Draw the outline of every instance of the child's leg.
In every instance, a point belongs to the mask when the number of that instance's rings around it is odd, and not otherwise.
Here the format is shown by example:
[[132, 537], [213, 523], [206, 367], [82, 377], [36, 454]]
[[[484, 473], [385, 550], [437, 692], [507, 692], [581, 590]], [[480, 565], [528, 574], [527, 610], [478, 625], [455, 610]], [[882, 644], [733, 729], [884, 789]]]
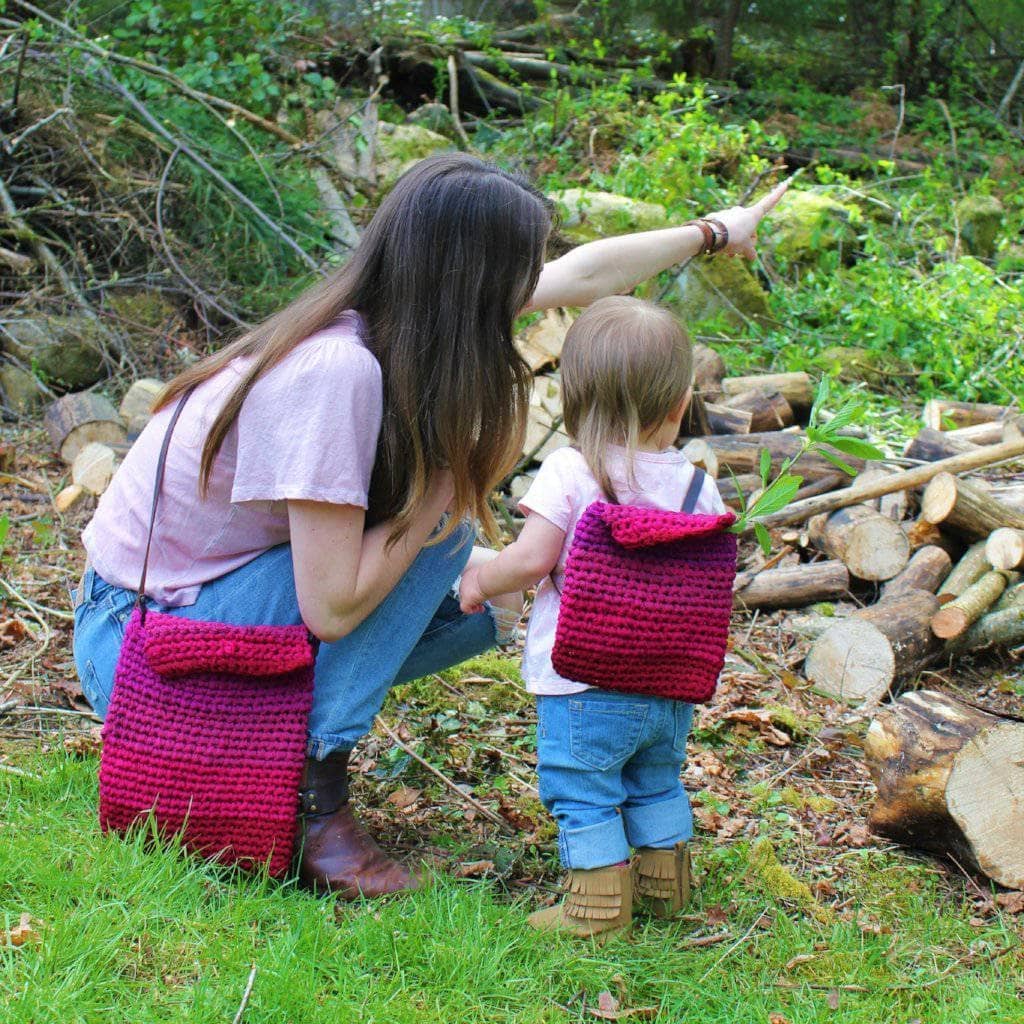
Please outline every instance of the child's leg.
[[633, 700], [622, 695], [593, 690], [573, 696], [542, 696], [538, 698], [538, 767], [541, 799], [559, 824], [559, 851], [563, 866], [569, 870], [565, 883], [566, 897], [562, 904], [531, 914], [530, 925], [540, 929], [559, 928], [580, 935], [592, 935], [625, 927], [630, 923], [632, 906], [632, 877], [628, 861], [629, 849], [619, 808], [626, 795], [622, 782], [622, 767], [640, 745], [648, 711], [644, 698]]
[[623, 769], [623, 782], [628, 794], [623, 810], [624, 825], [631, 844], [637, 848], [633, 878], [634, 898], [647, 901], [651, 912], [660, 917], [672, 917], [689, 901], [691, 877], [688, 841], [692, 835], [692, 818], [688, 797], [680, 781], [680, 769], [685, 756], [685, 745], [693, 714], [692, 704], [660, 699], [651, 712], [657, 715], [657, 724], [651, 731], [650, 741]]
[[622, 782], [627, 795], [622, 808], [624, 827], [630, 844], [635, 847], [670, 848], [693, 837], [692, 816], [689, 799], [680, 780], [681, 767], [685, 759], [687, 738], [693, 719], [693, 704], [657, 698], [657, 705], [651, 708], [651, 713], [659, 716], [658, 727], [649, 731], [650, 741], [623, 767]]

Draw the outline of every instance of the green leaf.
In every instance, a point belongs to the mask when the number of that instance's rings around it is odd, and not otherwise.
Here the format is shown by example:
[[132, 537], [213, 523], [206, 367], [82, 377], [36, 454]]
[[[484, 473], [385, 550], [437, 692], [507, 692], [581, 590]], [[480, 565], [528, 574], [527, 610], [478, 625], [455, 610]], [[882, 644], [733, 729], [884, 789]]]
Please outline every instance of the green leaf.
[[762, 487], [768, 487], [768, 478], [771, 467], [771, 452], [767, 449], [762, 449], [760, 455], [760, 467], [759, 469]]
[[756, 501], [748, 513], [751, 518], [767, 516], [781, 510], [791, 501], [802, 483], [802, 477], [790, 474], [786, 474], [775, 479]]
[[822, 449], [819, 454], [831, 463], [839, 468], [844, 472], [851, 476], [857, 476], [857, 470], [826, 449]]
[[818, 425], [818, 419], [821, 410], [827, 401], [830, 389], [830, 379], [827, 375], [823, 375], [818, 383], [809, 418], [809, 426], [813, 427]]
[[729, 465], [726, 468], [735, 486], [737, 494], [737, 498], [740, 508], [740, 517], [745, 518], [747, 507], [746, 497], [743, 493], [739, 485], [736, 475]]
[[830, 441], [831, 446], [845, 454], [857, 458], [868, 460], [879, 460], [885, 458], [884, 452], [874, 445], [861, 439], [848, 437], [837, 437]]
[[754, 523], [754, 529], [755, 535], [765, 556], [769, 555], [771, 550], [771, 539], [767, 529], [760, 523]]

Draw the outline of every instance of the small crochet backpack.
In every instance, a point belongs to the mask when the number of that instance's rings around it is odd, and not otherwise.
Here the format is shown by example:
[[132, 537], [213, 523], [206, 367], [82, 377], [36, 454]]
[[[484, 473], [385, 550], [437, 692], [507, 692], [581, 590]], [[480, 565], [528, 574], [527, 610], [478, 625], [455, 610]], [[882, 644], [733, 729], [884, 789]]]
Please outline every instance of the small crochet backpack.
[[732, 512], [714, 515], [693, 513], [706, 475], [697, 469], [680, 512], [594, 501], [578, 521], [566, 563], [552, 658], [553, 669], [564, 678], [607, 689], [700, 703], [711, 698], [724, 662], [736, 566], [737, 538], [727, 530], [736, 519]]

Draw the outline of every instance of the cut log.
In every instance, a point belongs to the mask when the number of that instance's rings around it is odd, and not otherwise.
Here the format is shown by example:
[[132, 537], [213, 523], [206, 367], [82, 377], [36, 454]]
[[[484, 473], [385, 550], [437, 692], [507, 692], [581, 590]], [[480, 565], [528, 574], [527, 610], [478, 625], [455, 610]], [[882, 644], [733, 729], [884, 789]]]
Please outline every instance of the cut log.
[[940, 603], [945, 604], [958, 597], [992, 568], [987, 559], [985, 542], [978, 542], [971, 547], [949, 573], [938, 592]]
[[[997, 420], [942, 432], [948, 438], [968, 442], [975, 445], [984, 445], [995, 444], [1006, 439], [1006, 422]], [[923, 428], [930, 431], [930, 428]]]
[[726, 373], [725, 361], [720, 354], [708, 346], [696, 343], [693, 347], [693, 377], [695, 391], [703, 396], [706, 402], [714, 402], [722, 393], [721, 382]]
[[[736, 473], [748, 473], [758, 471], [761, 449], [768, 450], [771, 457], [773, 472], [778, 472], [782, 460], [795, 457], [803, 445], [805, 435], [796, 431], [774, 431], [741, 435], [708, 435], [702, 438], [710, 443], [723, 469], [727, 467]], [[793, 470], [807, 481], [835, 475], [836, 467], [826, 459], [818, 455], [805, 455]], [[864, 461], [843, 456], [856, 469], [863, 467]]]
[[907, 694], [880, 711], [866, 732], [864, 750], [879, 795], [869, 817], [869, 826], [879, 834], [900, 843], [950, 857], [969, 871], [981, 872], [999, 884], [1016, 889], [1024, 888], [1024, 724], [970, 707], [932, 690]]
[[716, 435], [726, 435], [747, 434], [751, 432], [753, 417], [750, 412], [718, 404], [705, 402], [705, 410], [707, 415], [710, 433]]
[[515, 336], [515, 346], [535, 374], [541, 370], [556, 364], [560, 359], [566, 333], [574, 320], [563, 308], [547, 309], [543, 316]]
[[935, 592], [951, 570], [952, 562], [948, 553], [940, 547], [933, 545], [926, 545], [915, 552], [904, 569], [886, 583], [881, 590], [880, 601], [890, 600], [902, 597], [913, 591]]
[[832, 491], [844, 486], [851, 480], [847, 474], [840, 472], [836, 472], [830, 475], [824, 475], [817, 479], [804, 484], [798, 489], [794, 496], [794, 500], [799, 500]]
[[1024, 483], [1002, 483], [992, 485], [990, 492], [997, 500], [1020, 511], [1024, 509]]
[[925, 403], [922, 418], [925, 426], [935, 430], [956, 429], [1005, 419], [1016, 414], [1017, 410], [1004, 406], [989, 404], [960, 402], [936, 399], [932, 399]]
[[792, 408], [794, 413], [799, 416], [808, 413], [813, 402], [814, 391], [810, 376], [806, 372], [770, 374], [724, 378], [721, 383], [724, 394], [728, 396], [737, 396], [754, 389], [780, 392]]
[[749, 412], [752, 416], [750, 431], [757, 432], [780, 430], [793, 424], [795, 420], [793, 408], [780, 391], [756, 388], [727, 399], [724, 404], [732, 409]]
[[[878, 510], [883, 516], [897, 522], [901, 522], [905, 519], [909, 503], [907, 491], [898, 491], [891, 494], [884, 495], [864, 503]], [[862, 471], [857, 478], [858, 484], [865, 484], [882, 480], [893, 474], [895, 470], [885, 467], [876, 467]]]
[[830, 556], [842, 560], [855, 578], [876, 582], [890, 579], [906, 567], [910, 556], [910, 546], [905, 533], [899, 525], [865, 504], [840, 510], [828, 516], [817, 517], [808, 524], [810, 541]]
[[741, 474], [734, 476], [725, 475], [718, 483], [719, 492], [725, 504], [738, 509], [740, 506], [739, 497], [741, 493], [745, 498], [761, 486], [760, 477], [756, 474]]
[[959, 436], [957, 431], [945, 432], [924, 426], [918, 433], [905, 447], [903, 454], [907, 458], [919, 461], [932, 462], [959, 454], [976, 450], [978, 445]]
[[951, 639], [961, 635], [988, 610], [999, 599], [1010, 581], [1006, 574], [997, 570], [990, 570], [952, 601], [940, 607], [932, 618], [931, 624], [933, 632], [941, 639]]
[[984, 538], [1000, 527], [1024, 528], [1024, 514], [1000, 501], [982, 488], [957, 477], [950, 473], [941, 473], [930, 481], [924, 492], [921, 505], [921, 515], [926, 521], [950, 527], [969, 539], [974, 540]]
[[822, 561], [781, 568], [769, 569], [756, 574], [751, 580], [734, 593], [734, 606], [741, 608], [794, 608], [845, 596], [849, 589], [849, 573], [841, 561]]
[[694, 392], [686, 408], [680, 427], [681, 435], [692, 438], [707, 436], [712, 432], [708, 420], [705, 402], [701, 394]]
[[118, 411], [127, 428], [129, 435], [137, 436], [152, 416], [153, 405], [165, 389], [166, 385], [161, 380], [154, 378], [141, 378], [133, 383], [122, 400]]
[[1001, 528], [994, 531], [987, 540], [985, 549], [987, 561], [994, 569], [1011, 570], [1024, 568], [1024, 530], [1009, 528]]
[[1024, 455], [1024, 438], [1012, 441], [1005, 441], [997, 445], [981, 446], [975, 451], [893, 474], [886, 479], [863, 485], [854, 484], [837, 492], [807, 499], [789, 506], [785, 509], [762, 520], [767, 528], [806, 521], [810, 516], [860, 503], [879, 496], [922, 486], [943, 472], [958, 473], [983, 467]]
[[718, 460], [712, 448], [706, 441], [696, 438], [689, 441], [682, 450], [683, 455], [695, 466], [703, 470], [713, 479], [717, 479], [719, 468]]
[[92, 442], [106, 444], [126, 441], [126, 433], [117, 412], [109, 401], [101, 395], [91, 392], [79, 392], [66, 395], [54, 402], [45, 413], [45, 425], [54, 448], [66, 463], [71, 464], [85, 447]]
[[101, 495], [111, 481], [116, 464], [116, 455], [110, 447], [98, 442], [91, 442], [78, 452], [73, 463], [71, 472], [73, 483], [81, 486], [94, 495]]
[[62, 515], [71, 509], [86, 493], [85, 488], [79, 484], [71, 484], [60, 491], [54, 498], [54, 506], [57, 512]]
[[914, 591], [895, 599], [858, 611], [826, 631], [812, 646], [805, 662], [804, 675], [821, 692], [836, 699], [855, 704], [881, 700], [895, 683], [914, 676], [941, 652], [943, 646], [930, 628], [931, 619], [940, 604], [934, 595], [923, 591]]
[[965, 633], [949, 642], [946, 648], [947, 653], [953, 655], [968, 651], [979, 650], [994, 646], [1014, 647], [1024, 644], [1024, 592], [1024, 587], [1019, 586], [1012, 589], [1017, 592], [1011, 605], [991, 612], [972, 625]]
[[1018, 583], [1008, 588], [996, 603], [991, 614], [1012, 608], [1016, 608], [1024, 605], [1024, 584]]

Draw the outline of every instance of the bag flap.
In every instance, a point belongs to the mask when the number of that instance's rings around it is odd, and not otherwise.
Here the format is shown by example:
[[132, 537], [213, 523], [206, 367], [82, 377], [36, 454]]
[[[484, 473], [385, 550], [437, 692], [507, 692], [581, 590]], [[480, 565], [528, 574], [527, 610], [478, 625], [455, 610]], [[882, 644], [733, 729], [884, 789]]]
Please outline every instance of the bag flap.
[[147, 611], [144, 628], [144, 648], [151, 667], [163, 677], [174, 678], [196, 673], [226, 673], [252, 677], [278, 676], [312, 666], [315, 657], [314, 644], [305, 626], [240, 626], [207, 621], [198, 621]]
[[630, 549], [643, 548], [685, 539], [706, 536], [724, 531], [736, 521], [736, 515], [731, 512], [713, 515], [668, 511], [652, 508], [595, 503], [600, 516], [608, 526], [614, 540], [623, 547]]

